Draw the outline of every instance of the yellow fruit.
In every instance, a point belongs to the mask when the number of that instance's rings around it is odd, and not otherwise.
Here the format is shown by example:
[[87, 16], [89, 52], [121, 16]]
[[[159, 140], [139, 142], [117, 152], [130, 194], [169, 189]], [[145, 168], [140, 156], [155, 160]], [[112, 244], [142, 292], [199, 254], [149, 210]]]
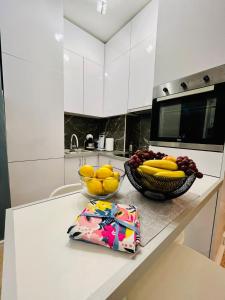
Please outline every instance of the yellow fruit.
[[178, 167], [176, 163], [169, 160], [149, 160], [142, 163], [146, 166], [148, 166], [158, 168], [169, 170], [173, 170], [174, 171], [178, 169]]
[[139, 173], [143, 173], [145, 174], [152, 175], [159, 172], [164, 171], [165, 171], [164, 169], [156, 168], [148, 166], [142, 165], [140, 165], [138, 169]]
[[97, 195], [101, 195], [103, 193], [103, 189], [101, 181], [97, 179], [93, 178], [86, 182], [88, 191], [90, 194]]
[[163, 171], [159, 172], [153, 175], [156, 176], [161, 177], [176, 178], [181, 178], [185, 177], [185, 173], [182, 171]]
[[113, 177], [110, 177], [106, 178], [103, 182], [103, 187], [105, 192], [108, 193], [112, 193], [116, 191], [118, 189], [119, 183], [117, 179]]
[[94, 170], [93, 166], [88, 165], [85, 165], [81, 166], [79, 171], [82, 176], [87, 177], [93, 177], [94, 175]]
[[96, 171], [96, 177], [100, 179], [104, 179], [108, 177], [112, 177], [113, 173], [110, 169], [105, 167], [102, 167], [97, 170]]
[[103, 167], [108, 168], [112, 171], [113, 171], [113, 166], [109, 164], [105, 164], [107, 165], [103, 165], [102, 168], [105, 168]]
[[173, 162], [176, 163], [177, 158], [173, 156], [167, 156], [163, 157], [163, 160], [168, 160]]
[[119, 172], [113, 172], [113, 176], [118, 180], [120, 179], [120, 176]]

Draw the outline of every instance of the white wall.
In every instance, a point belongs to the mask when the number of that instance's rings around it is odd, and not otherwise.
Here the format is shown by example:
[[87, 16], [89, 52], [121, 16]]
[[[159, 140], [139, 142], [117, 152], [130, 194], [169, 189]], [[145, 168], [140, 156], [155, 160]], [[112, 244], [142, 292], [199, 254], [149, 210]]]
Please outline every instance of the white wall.
[[6, 112], [7, 143], [12, 206], [41, 199], [48, 196], [51, 190], [64, 183], [64, 142], [63, 87], [63, 54], [62, 50], [63, 16], [62, 0], [31, 0], [27, 1], [5, 0], [0, 0], [0, 24], [2, 40], [4, 85]]

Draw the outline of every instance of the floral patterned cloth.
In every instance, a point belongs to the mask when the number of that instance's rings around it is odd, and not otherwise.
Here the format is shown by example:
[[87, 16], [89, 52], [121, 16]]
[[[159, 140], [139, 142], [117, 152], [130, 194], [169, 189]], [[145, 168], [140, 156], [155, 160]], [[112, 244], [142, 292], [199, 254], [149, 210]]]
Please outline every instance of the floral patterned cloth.
[[117, 250], [134, 253], [136, 250], [137, 246], [140, 242], [140, 223], [138, 217], [137, 209], [135, 206], [131, 205], [116, 204], [104, 201], [96, 200], [92, 200], [76, 219], [75, 224], [68, 229], [69, 237], [75, 240], [80, 240], [101, 245]]

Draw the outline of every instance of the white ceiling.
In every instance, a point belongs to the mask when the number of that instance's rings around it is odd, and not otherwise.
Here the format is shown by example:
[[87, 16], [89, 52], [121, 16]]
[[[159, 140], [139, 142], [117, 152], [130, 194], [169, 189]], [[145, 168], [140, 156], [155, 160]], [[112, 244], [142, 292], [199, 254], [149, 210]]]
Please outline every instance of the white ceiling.
[[107, 10], [106, 15], [102, 15], [96, 11], [97, 4], [97, 0], [64, 0], [64, 14], [65, 18], [72, 22], [93, 35], [104, 42], [108, 41], [117, 31], [121, 28], [134, 16], [148, 3], [151, 1], [149, 0], [108, 0]]

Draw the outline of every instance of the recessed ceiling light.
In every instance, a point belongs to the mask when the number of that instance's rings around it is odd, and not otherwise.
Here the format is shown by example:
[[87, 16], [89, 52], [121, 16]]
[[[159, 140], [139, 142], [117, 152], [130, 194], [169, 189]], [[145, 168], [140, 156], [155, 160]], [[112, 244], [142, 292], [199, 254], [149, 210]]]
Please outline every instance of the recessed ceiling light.
[[97, 12], [99, 12], [99, 13], [104, 15], [105, 13], [106, 15], [107, 4], [107, 0], [97, 0]]

